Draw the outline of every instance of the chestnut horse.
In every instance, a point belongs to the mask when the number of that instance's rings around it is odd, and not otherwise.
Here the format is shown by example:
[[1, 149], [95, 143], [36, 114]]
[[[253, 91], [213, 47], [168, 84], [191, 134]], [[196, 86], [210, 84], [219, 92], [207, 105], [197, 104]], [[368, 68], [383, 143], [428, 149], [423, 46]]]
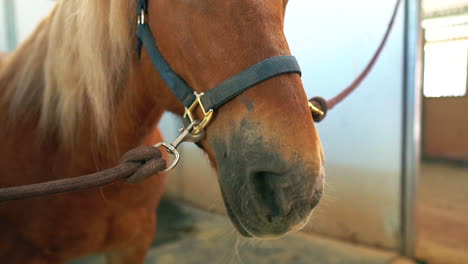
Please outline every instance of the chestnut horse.
[[[136, 0], [62, 0], [26, 41], [0, 65], [0, 187], [13, 186], [79, 176], [115, 166], [123, 153], [137, 146], [155, 144], [163, 139], [156, 126], [164, 110], [181, 116], [185, 109], [163, 82], [151, 63], [144, 49], [139, 60], [136, 50]], [[218, 173], [218, 179], [228, 213], [235, 227], [244, 237], [273, 238], [301, 229], [306, 223], [322, 192], [324, 179], [322, 149], [307, 103], [307, 98], [298, 74], [284, 74], [258, 84], [225, 105], [216, 112], [201, 144]], [[57, 263], [99, 252], [106, 254], [110, 263], [142, 263], [155, 235], [156, 209], [164, 190], [165, 175], [157, 175], [139, 184], [132, 185], [122, 181], [102, 188], [12, 202], [0, 203], [0, 263]], [[264, 59], [291, 53], [282, 30], [287, 0], [150, 0], [147, 18], [159, 49], [173, 69], [198, 92], [206, 91], [227, 78]]]

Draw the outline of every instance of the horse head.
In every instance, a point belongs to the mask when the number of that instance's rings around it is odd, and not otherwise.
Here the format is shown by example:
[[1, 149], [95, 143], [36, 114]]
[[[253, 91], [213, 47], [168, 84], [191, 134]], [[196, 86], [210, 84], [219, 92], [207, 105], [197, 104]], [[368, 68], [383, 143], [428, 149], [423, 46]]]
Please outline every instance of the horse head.
[[[307, 104], [307, 98], [299, 74], [282, 74], [256, 85], [238, 96], [216, 111], [211, 122], [206, 129], [206, 136], [200, 143], [218, 174], [218, 179], [228, 214], [234, 225], [241, 234], [248, 237], [265, 238], [277, 237], [300, 229], [306, 224], [313, 209], [319, 202], [323, 190], [324, 178], [323, 163], [324, 159], [320, 140]], [[150, 0], [146, 19], [159, 49], [173, 70], [198, 93], [205, 92], [228, 78], [265, 59], [290, 53], [283, 29], [287, 0], [157, 0]], [[158, 97], [168, 99], [161, 103], [165, 109], [183, 115], [184, 108], [167, 87], [158, 91]], [[144, 73], [145, 83], [152, 84], [162, 83], [161, 78], [156, 72], [144, 50], [140, 64]]]

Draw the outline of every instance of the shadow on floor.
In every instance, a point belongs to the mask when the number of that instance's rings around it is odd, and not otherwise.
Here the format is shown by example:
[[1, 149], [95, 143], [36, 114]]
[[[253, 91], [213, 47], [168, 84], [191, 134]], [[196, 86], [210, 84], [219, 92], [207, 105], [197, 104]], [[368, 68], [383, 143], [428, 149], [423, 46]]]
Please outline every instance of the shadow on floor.
[[[297, 234], [292, 234], [279, 239], [264, 241], [258, 241], [241, 238], [234, 230], [226, 217], [200, 210], [172, 200], [164, 198], [158, 210], [159, 218], [157, 237], [147, 259], [146, 264], [227, 264], [268, 264], [272, 263], [279, 264], [391, 264], [397, 257], [394, 252], [385, 252], [340, 242], [313, 235]], [[68, 264], [105, 264], [104, 258], [98, 256], [72, 262]]]

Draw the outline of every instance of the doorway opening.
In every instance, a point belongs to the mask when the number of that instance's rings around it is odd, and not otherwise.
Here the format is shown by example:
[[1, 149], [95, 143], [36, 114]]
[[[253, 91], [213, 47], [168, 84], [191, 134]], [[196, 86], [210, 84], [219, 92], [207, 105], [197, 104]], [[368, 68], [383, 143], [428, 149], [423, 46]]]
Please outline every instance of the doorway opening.
[[447, 1], [425, 0], [423, 4], [424, 56], [422, 131], [422, 156], [418, 194], [416, 208], [416, 221], [417, 233], [415, 254], [417, 258], [435, 264], [468, 263], [468, 103], [467, 75], [468, 55], [468, 0], [453, 0]]

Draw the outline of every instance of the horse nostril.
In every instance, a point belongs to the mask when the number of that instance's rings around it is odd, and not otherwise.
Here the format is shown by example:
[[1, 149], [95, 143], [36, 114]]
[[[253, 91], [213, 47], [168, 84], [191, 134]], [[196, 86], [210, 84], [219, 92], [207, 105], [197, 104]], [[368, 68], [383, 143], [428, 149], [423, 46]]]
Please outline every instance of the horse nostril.
[[279, 221], [288, 215], [291, 210], [291, 203], [287, 200], [282, 182], [283, 181], [282, 176], [276, 173], [265, 171], [259, 171], [252, 174], [252, 184], [258, 199], [255, 199], [255, 203], [257, 204], [260, 211], [258, 212], [260, 216], [271, 223]]

